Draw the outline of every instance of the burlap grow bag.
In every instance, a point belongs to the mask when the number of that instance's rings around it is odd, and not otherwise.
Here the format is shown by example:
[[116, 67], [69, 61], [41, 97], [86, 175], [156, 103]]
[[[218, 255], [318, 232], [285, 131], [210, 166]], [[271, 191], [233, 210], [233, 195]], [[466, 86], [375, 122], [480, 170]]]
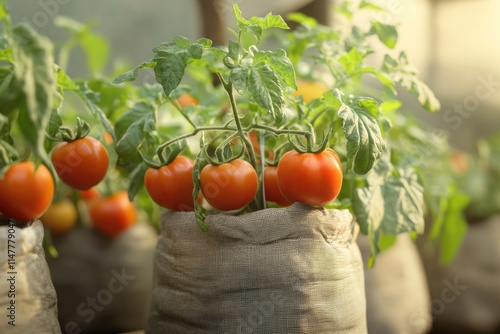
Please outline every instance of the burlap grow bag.
[[355, 223], [351, 214], [347, 211], [318, 209], [298, 204], [283, 209], [267, 209], [239, 216], [233, 216], [220, 214], [206, 217], [211, 230], [207, 233], [198, 230], [193, 213], [164, 213], [161, 222], [161, 232], [155, 255], [155, 277], [151, 310], [147, 333], [233, 334], [240, 333], [340, 333], [367, 333], [362, 260], [356, 242]]
[[29, 227], [23, 228], [4, 226], [0, 226], [0, 333], [13, 334], [46, 333], [54, 334], [61, 333], [57, 317], [57, 299], [45, 257], [43, 246], [44, 229], [40, 221], [36, 221]]
[[153, 257], [157, 239], [157, 232], [147, 224], [138, 223], [112, 240], [89, 228], [78, 228], [63, 236], [53, 239], [60, 257], [47, 259], [58, 296], [59, 322], [64, 333], [92, 334], [97, 333], [120, 333], [146, 328], [151, 298], [153, 267]]
[[[432, 326], [430, 293], [421, 259], [418, 252], [417, 247], [408, 234], [401, 234], [394, 245], [377, 256], [374, 267], [370, 268], [365, 267], [365, 283], [367, 306], [368, 333], [399, 334], [421, 334], [428, 333]], [[365, 264], [371, 255], [368, 237], [360, 236], [358, 242]]]

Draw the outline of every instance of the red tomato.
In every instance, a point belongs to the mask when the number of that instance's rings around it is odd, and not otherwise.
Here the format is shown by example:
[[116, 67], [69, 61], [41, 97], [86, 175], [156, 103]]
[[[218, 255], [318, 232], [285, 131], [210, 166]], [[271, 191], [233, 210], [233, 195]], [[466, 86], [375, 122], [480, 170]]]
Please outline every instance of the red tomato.
[[290, 151], [284, 154], [280, 160], [278, 165], [277, 176], [279, 188], [285, 197], [292, 202], [299, 202], [313, 206], [323, 206], [333, 201], [338, 195], [341, 189], [343, 177], [341, 164], [337, 154], [331, 149], [327, 149], [319, 153], [300, 153], [296, 151]]
[[33, 162], [27, 161], [13, 164], [6, 172], [0, 180], [0, 212], [10, 218], [19, 221], [27, 221], [39, 218], [47, 209], [51, 204], [54, 194], [54, 181], [51, 174], [45, 165], [41, 165], [36, 168]]
[[129, 199], [126, 191], [119, 191], [109, 197], [97, 198], [89, 203], [89, 211], [91, 222], [96, 229], [111, 237], [116, 237], [135, 223], [137, 218], [137, 211], [135, 206]]
[[266, 166], [264, 169], [264, 181], [265, 195], [266, 201], [270, 201], [275, 203], [281, 206], [288, 206], [292, 204], [292, 202], [288, 201], [284, 196], [279, 188], [278, 184], [277, 175], [277, 167], [273, 166]]
[[210, 165], [205, 166], [200, 174], [201, 191], [209, 204], [215, 208], [222, 211], [236, 210], [245, 206], [251, 202], [257, 193], [258, 187], [258, 178], [255, 170], [250, 163], [241, 159], [237, 159], [230, 162], [222, 164], [218, 166]]
[[109, 160], [107, 151], [101, 142], [91, 137], [85, 137], [69, 142], [60, 142], [54, 149], [52, 155], [52, 161], [57, 173], [62, 181], [72, 187], [81, 190], [87, 190], [96, 185], [103, 179], [107, 172]]
[[154, 168], [150, 168], [145, 172], [144, 182], [146, 189], [151, 198], [159, 205], [165, 208], [178, 211], [194, 211], [193, 191], [194, 187], [193, 178], [193, 172], [194, 162], [190, 159], [184, 156], [177, 156], [171, 163], [158, 169]]
[[184, 93], [184, 94], [180, 96], [177, 100], [177, 101], [182, 108], [186, 108], [186, 107], [191, 105], [198, 106], [199, 104], [199, 103], [193, 96], [188, 93]]
[[97, 189], [95, 188], [91, 188], [87, 190], [80, 190], [79, 192], [82, 199], [87, 202], [100, 197], [100, 195]]

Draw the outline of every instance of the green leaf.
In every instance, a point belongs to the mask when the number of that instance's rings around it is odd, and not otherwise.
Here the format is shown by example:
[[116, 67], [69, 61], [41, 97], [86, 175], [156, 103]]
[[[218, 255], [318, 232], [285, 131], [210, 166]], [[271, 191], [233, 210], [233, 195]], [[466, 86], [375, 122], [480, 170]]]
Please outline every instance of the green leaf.
[[285, 105], [285, 100], [282, 87], [281, 86], [279, 78], [273, 70], [266, 64], [257, 64], [259, 65], [250, 67], [248, 81], [248, 89], [252, 95], [257, 104], [269, 112], [273, 117], [276, 123], [280, 123], [283, 117], [283, 109]]
[[0, 20], [3, 21], [7, 20], [9, 18], [9, 14], [6, 7], [5, 1], [1, 1], [0, 4]]
[[56, 69], [57, 85], [60, 89], [64, 90], [77, 91], [78, 87], [72, 80], [59, 66], [55, 65]]
[[269, 29], [272, 28], [277, 28], [286, 30], [290, 28], [284, 20], [280, 15], [273, 15], [269, 13], [262, 19], [253, 19], [258, 22], [262, 29], [263, 30]]
[[148, 168], [148, 166], [143, 162], [137, 165], [135, 169], [133, 169], [129, 177], [130, 181], [128, 189], [128, 196], [131, 202], [133, 200], [136, 195], [144, 185], [144, 176]]
[[412, 66], [409, 63], [405, 52], [401, 52], [397, 60], [388, 55], [385, 56], [382, 68], [390, 76], [404, 87], [411, 93], [416, 95], [420, 104], [428, 111], [435, 112], [440, 110], [440, 103], [430, 88], [418, 78], [418, 71]]
[[57, 109], [53, 109], [52, 111], [47, 129], [47, 135], [51, 137], [55, 137], [57, 133], [58, 133], [60, 128], [63, 124], [61, 117]]
[[423, 233], [424, 225], [424, 207], [423, 188], [419, 182], [416, 172], [411, 169], [395, 169], [387, 158], [380, 160], [372, 171], [367, 175], [367, 185], [358, 187], [354, 191], [352, 197], [353, 210], [363, 233], [369, 235], [372, 253], [372, 257], [377, 255], [384, 247], [382, 241], [385, 236], [393, 236], [401, 233], [410, 232]]
[[148, 62], [144, 62], [135, 68], [124, 73], [119, 76], [112, 81], [112, 84], [117, 85], [126, 82], [130, 82], [136, 80], [137, 77], [140, 69], [147, 68], [153, 68], [156, 64], [156, 62], [152, 60]]
[[231, 82], [232, 82], [235, 89], [238, 93], [243, 95], [246, 89], [249, 74], [248, 73], [248, 68], [244, 67], [236, 67], [230, 70], [230, 76]]
[[290, 60], [287, 56], [286, 51], [282, 49], [279, 49], [275, 51], [258, 51], [254, 52], [253, 64], [256, 65], [260, 64], [260, 63], [269, 65], [286, 85], [297, 90], [295, 73], [293, 65]]
[[385, 9], [377, 5], [367, 1], [363, 0], [360, 2], [359, 9], [364, 9], [376, 11], [386, 11]]
[[352, 75], [358, 73], [363, 61], [365, 57], [366, 56], [355, 48], [352, 48], [349, 52], [342, 55], [339, 59], [339, 63], [343, 66], [347, 73]]
[[161, 84], [167, 97], [168, 97], [172, 90], [176, 88], [180, 83], [184, 75], [185, 69], [188, 63], [189, 56], [188, 56], [187, 52], [180, 52], [176, 53], [167, 53], [167, 54], [155, 57], [156, 63], [154, 70], [157, 82]]
[[36, 156], [53, 171], [51, 167], [50, 159], [44, 149], [45, 133], [45, 129], [49, 121], [52, 109], [54, 92], [56, 91], [56, 80], [53, 68], [54, 60], [52, 55], [53, 51], [51, 42], [47, 39], [37, 34], [30, 26], [24, 24], [16, 27], [12, 30], [13, 41], [12, 42], [12, 55], [15, 63], [14, 72], [16, 79], [19, 83], [23, 98], [19, 110], [19, 117], [18, 119], [20, 131], [29, 144]]
[[81, 45], [84, 50], [87, 57], [87, 64], [90, 70], [94, 73], [102, 73], [107, 63], [109, 55], [109, 47], [108, 43], [105, 38], [98, 35], [92, 34], [88, 32], [80, 36], [80, 41]]
[[[358, 174], [365, 174], [370, 171], [375, 164], [382, 155], [385, 149], [385, 144], [379, 124], [378, 105], [373, 99], [360, 97], [352, 99], [346, 103], [342, 100], [342, 93], [336, 89], [334, 92], [328, 92], [324, 94], [330, 97], [325, 99], [325, 102], [335, 107], [340, 103], [338, 114], [342, 121], [342, 126], [347, 142], [347, 171], [353, 169]], [[337, 99], [337, 103], [331, 104]]]
[[386, 100], [380, 104], [380, 110], [384, 113], [391, 112], [397, 110], [402, 106], [402, 102], [398, 100]]
[[118, 155], [117, 165], [129, 171], [134, 170], [143, 160], [139, 151], [142, 143], [146, 134], [145, 129], [149, 127], [150, 122], [155, 122], [155, 108], [151, 105], [145, 102], [138, 102], [117, 121], [115, 125], [115, 129], [117, 138], [116, 151]]
[[104, 128], [113, 138], [116, 138], [114, 129], [106, 115], [103, 111], [99, 106], [99, 95], [95, 92], [91, 90], [88, 86], [87, 82], [77, 82], [78, 89], [77, 93], [80, 97], [88, 109]]
[[378, 37], [381, 42], [391, 49], [392, 49], [396, 46], [398, 38], [398, 33], [396, 27], [392, 25], [389, 25], [378, 22], [372, 22], [372, 32], [374, 32]]
[[464, 213], [470, 201], [468, 196], [455, 190], [451, 190], [449, 196], [441, 198], [441, 200], [438, 215], [433, 222], [432, 229], [429, 235], [429, 241], [432, 242], [438, 240], [439, 244], [440, 256], [439, 260], [442, 265], [446, 265], [452, 262], [456, 255], [468, 229], [468, 223], [465, 217]]

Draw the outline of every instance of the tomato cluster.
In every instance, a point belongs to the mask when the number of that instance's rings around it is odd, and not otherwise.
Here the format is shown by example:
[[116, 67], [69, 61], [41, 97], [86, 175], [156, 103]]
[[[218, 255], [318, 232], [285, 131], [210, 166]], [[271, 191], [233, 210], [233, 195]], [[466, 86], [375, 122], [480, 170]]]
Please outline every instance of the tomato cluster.
[[[334, 200], [340, 192], [342, 185], [342, 166], [338, 156], [331, 148], [318, 153], [300, 153], [296, 151], [290, 151], [284, 154], [280, 160], [278, 166], [266, 166], [263, 173], [263, 177], [266, 200], [273, 202], [281, 206], [287, 206], [295, 202], [299, 202], [313, 206], [323, 206]], [[242, 159], [237, 159], [218, 165], [207, 164], [200, 172], [200, 186], [203, 197], [212, 207], [221, 211], [229, 211], [241, 209], [250, 203], [257, 194], [259, 186], [259, 179], [256, 171], [249, 162]], [[192, 211], [194, 207], [193, 193], [194, 189], [193, 174], [194, 161], [184, 156], [178, 156], [169, 164], [160, 168], [151, 167], [147, 170], [144, 180], [147, 192], [154, 201], [161, 206], [175, 211]]]

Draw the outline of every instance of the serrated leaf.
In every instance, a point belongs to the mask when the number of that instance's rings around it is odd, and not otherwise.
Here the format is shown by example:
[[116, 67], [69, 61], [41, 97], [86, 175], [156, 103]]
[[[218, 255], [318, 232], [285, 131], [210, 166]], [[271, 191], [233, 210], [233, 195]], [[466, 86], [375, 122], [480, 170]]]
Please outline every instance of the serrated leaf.
[[268, 13], [263, 19], [259, 19], [259, 23], [263, 31], [264, 30], [272, 28], [289, 29], [291, 29], [280, 15], [274, 15], [270, 13]]
[[181, 36], [177, 36], [173, 38], [173, 43], [179, 47], [184, 49], [188, 49], [191, 45], [191, 42], [185, 37]]
[[140, 69], [147, 68], [151, 68], [155, 66], [156, 62], [152, 60], [148, 62], [144, 62], [133, 69], [126, 72], [122, 74], [116, 78], [112, 81], [112, 84], [117, 85], [126, 82], [130, 82], [136, 80], [137, 77]]
[[396, 27], [392, 25], [389, 25], [378, 22], [372, 22], [372, 30], [378, 37], [381, 42], [385, 44], [388, 48], [392, 49], [396, 46], [398, 39], [398, 33]]
[[203, 50], [204, 50], [202, 46], [198, 44], [193, 44], [188, 48], [188, 52], [191, 58], [196, 59], [201, 59], [203, 55]]
[[409, 64], [407, 57], [405, 52], [401, 52], [397, 60], [388, 55], [385, 56], [383, 64], [383, 70], [397, 82], [407, 89], [411, 93], [417, 96], [419, 102], [427, 111], [436, 112], [440, 110], [440, 103], [430, 88], [418, 78], [418, 74], [415, 68]]
[[423, 188], [418, 180], [417, 174], [411, 169], [401, 169], [395, 170], [388, 160], [380, 160], [382, 167], [377, 166], [370, 172], [367, 185], [355, 189], [352, 200], [354, 213], [364, 233], [369, 235], [372, 252], [372, 257], [376, 256], [382, 249], [381, 241], [383, 236], [394, 235], [407, 232], [423, 233], [424, 225], [424, 209]]
[[203, 47], [203, 48], [207, 48], [211, 46], [213, 42], [210, 39], [206, 38], [201, 38], [194, 42], [194, 44], [197, 44]]
[[245, 51], [244, 50], [240, 45], [240, 44], [235, 41], [230, 40], [228, 43], [228, 53], [227, 55], [231, 58], [237, 63], [239, 62]]
[[47, 39], [37, 34], [30, 26], [23, 24], [12, 29], [12, 55], [15, 63], [14, 72], [17, 81], [20, 85], [22, 100], [19, 110], [19, 127], [21, 132], [33, 151], [41, 160], [45, 164], [54, 172], [51, 166], [50, 159], [44, 149], [45, 133], [45, 129], [49, 121], [52, 109], [54, 93], [56, 90], [56, 80], [53, 68], [54, 64], [52, 43]]
[[131, 173], [129, 178], [130, 182], [128, 188], [128, 196], [130, 201], [134, 201], [133, 200], [136, 195], [144, 185], [144, 176], [148, 168], [148, 166], [143, 162], [139, 164], [138, 164], [135, 169], [133, 169]]
[[154, 69], [156, 81], [161, 84], [166, 95], [168, 97], [172, 90], [176, 88], [180, 83], [184, 75], [185, 69], [187, 65], [189, 57], [188, 57], [187, 53], [181, 52], [177, 53], [169, 53], [164, 55], [160, 58], [155, 58], [156, 62]]
[[230, 78], [236, 91], [240, 94], [244, 94], [245, 90], [247, 86], [248, 74], [248, 69], [245, 67], [236, 67], [230, 70]]
[[155, 122], [155, 108], [146, 102], [138, 102], [116, 122], [115, 127], [117, 138], [116, 151], [118, 155], [117, 165], [129, 171], [134, 170], [143, 160], [140, 152], [140, 148], [146, 133], [146, 129], [151, 121]]
[[347, 171], [353, 169], [358, 174], [365, 174], [372, 169], [375, 164], [382, 155], [385, 149], [385, 144], [379, 124], [378, 107], [375, 101], [369, 98], [358, 98], [345, 103], [342, 99], [342, 93], [338, 90], [333, 93], [327, 93], [328, 98], [324, 101], [329, 104], [333, 99], [332, 94], [338, 101], [336, 105], [340, 102], [340, 106], [338, 110], [338, 114], [342, 121], [342, 126], [347, 142]]
[[56, 65], [57, 86], [61, 89], [63, 90], [67, 90], [74, 91], [78, 90], [78, 87], [72, 80], [60, 67]]
[[276, 123], [282, 122], [283, 114], [283, 109], [285, 104], [285, 100], [282, 87], [281, 87], [279, 79], [275, 72], [266, 64], [258, 64], [260, 65], [250, 67], [248, 81], [248, 89], [252, 95], [257, 104], [269, 112], [273, 117]]
[[55, 110], [52, 110], [49, 122], [47, 129], [47, 134], [51, 137], [55, 137], [57, 133], [58, 133], [60, 128], [63, 124], [61, 117], [58, 111], [59, 110], [53, 109]]
[[78, 89], [77, 93], [80, 97], [88, 109], [104, 128], [113, 138], [116, 138], [114, 129], [106, 115], [103, 111], [99, 106], [99, 95], [95, 92], [91, 90], [86, 82], [77, 82]]
[[352, 75], [352, 74], [358, 73], [362, 66], [361, 65], [365, 57], [366, 56], [355, 48], [352, 48], [349, 52], [342, 55], [339, 59], [339, 63], [343, 66], [347, 73]]
[[275, 51], [258, 51], [254, 52], [253, 64], [258, 65], [259, 63], [268, 64], [275, 72], [286, 85], [297, 90], [295, 72], [294, 67], [287, 55], [285, 50], [279, 49]]

